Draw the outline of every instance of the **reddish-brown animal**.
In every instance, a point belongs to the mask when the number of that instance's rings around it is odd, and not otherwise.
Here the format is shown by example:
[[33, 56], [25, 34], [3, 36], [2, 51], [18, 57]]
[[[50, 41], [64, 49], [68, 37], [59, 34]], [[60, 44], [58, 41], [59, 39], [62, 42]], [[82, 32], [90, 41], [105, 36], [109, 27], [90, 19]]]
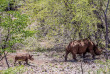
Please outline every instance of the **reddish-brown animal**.
[[34, 58], [31, 56], [34, 56], [27, 53], [24, 54], [18, 54], [15, 56], [15, 60], [14, 64], [17, 62], [15, 61], [19, 61], [19, 64], [21, 64], [21, 61], [25, 61], [27, 65], [28, 63], [28, 59], [32, 60], [33, 62]]
[[85, 57], [86, 52], [90, 52], [91, 53], [93, 58], [96, 56], [94, 55], [100, 55], [102, 52], [102, 50], [98, 49], [98, 47], [90, 40], [86, 38], [87, 39], [77, 40], [73, 41], [69, 43], [69, 44], [66, 48], [65, 62], [66, 60], [67, 62], [67, 57], [69, 53], [72, 53], [73, 57], [73, 59], [77, 60], [76, 59], [76, 54], [83, 54], [83, 57]]

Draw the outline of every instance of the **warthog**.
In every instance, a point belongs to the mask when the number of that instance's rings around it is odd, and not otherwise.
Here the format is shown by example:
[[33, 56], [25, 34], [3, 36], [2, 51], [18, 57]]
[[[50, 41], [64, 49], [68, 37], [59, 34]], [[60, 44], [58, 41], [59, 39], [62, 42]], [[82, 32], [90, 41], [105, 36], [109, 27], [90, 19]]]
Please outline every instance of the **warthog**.
[[70, 52], [72, 53], [73, 59], [77, 60], [76, 59], [76, 54], [83, 54], [83, 57], [85, 57], [85, 54], [88, 52], [92, 54], [93, 60], [95, 57], [95, 55], [100, 55], [102, 52], [102, 50], [98, 49], [98, 47], [90, 40], [86, 38], [86, 39], [79, 40], [75, 40], [69, 43], [69, 44], [66, 48], [65, 62], [66, 60], [67, 62], [67, 57]]
[[27, 65], [28, 63], [28, 59], [32, 60], [33, 62], [34, 58], [31, 56], [34, 56], [27, 53], [24, 54], [18, 54], [15, 56], [15, 60], [14, 64], [17, 62], [15, 61], [19, 61], [19, 64], [21, 64], [21, 61], [25, 61]]

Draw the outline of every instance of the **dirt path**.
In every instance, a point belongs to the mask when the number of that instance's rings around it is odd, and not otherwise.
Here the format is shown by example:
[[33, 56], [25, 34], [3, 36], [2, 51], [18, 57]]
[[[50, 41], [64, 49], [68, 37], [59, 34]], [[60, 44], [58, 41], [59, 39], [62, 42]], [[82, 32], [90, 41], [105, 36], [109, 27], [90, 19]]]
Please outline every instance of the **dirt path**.
[[[64, 62], [64, 55], [63, 57], [64, 52], [59, 52], [59, 53], [55, 51], [50, 51], [52, 52], [31, 52], [33, 53], [30, 53], [34, 55], [34, 61], [29, 61], [30, 65], [31, 66], [27, 65], [25, 67], [26, 71], [22, 74], [82, 74], [81, 71], [82, 71], [81, 68], [81, 63], [80, 61], [76, 62], [73, 61], [71, 56], [70, 55], [68, 59], [70, 60], [68, 62]], [[90, 60], [92, 61], [88, 60], [90, 61], [86, 61], [84, 64], [84, 61], [82, 65], [84, 73], [84, 74], [88, 74], [90, 70], [90, 74], [93, 74], [93, 71], [95, 71], [102, 65], [99, 65], [95, 63], [93, 62], [95, 61]], [[13, 61], [15, 53], [12, 53], [8, 55], [8, 60], [11, 67], [15, 66], [13, 65], [14, 59]], [[7, 68], [4, 60], [0, 62], [1, 63], [0, 66], [0, 70], [3, 70]]]

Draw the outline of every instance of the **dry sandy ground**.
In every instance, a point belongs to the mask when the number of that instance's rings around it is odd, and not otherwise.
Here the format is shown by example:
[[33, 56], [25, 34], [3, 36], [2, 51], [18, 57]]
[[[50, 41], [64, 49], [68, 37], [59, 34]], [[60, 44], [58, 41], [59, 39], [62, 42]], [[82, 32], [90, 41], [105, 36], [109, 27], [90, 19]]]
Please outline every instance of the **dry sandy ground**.
[[[87, 58], [91, 56], [87, 56], [86, 60], [82, 62], [82, 68], [81, 70], [81, 59], [79, 56], [78, 59], [80, 61], [75, 62], [77, 61], [72, 60], [72, 56], [70, 55], [69, 54], [68, 61], [66, 62], [64, 62], [64, 56], [63, 56], [65, 52], [64, 51], [60, 52], [52, 51], [47, 51], [43, 52], [32, 52], [30, 53], [34, 55], [33, 58], [34, 56], [34, 61], [29, 61], [29, 64], [31, 65], [25, 65], [24, 68], [25, 69], [27, 70], [22, 74], [82, 74], [82, 69], [84, 73], [83, 74], [90, 74], [88, 73], [91, 72], [89, 73], [92, 74], [96, 73], [97, 69], [102, 68], [102, 65], [95, 63], [94, 60], [89, 60], [92, 58]], [[11, 67], [15, 66], [14, 65], [13, 62], [14, 64], [14, 55], [17, 53], [12, 53], [8, 55], [8, 60]], [[5, 64], [5, 60], [1, 61], [0, 62], [0, 70], [3, 70], [7, 68], [7, 65]], [[23, 51], [19, 51], [19, 53], [26, 53]], [[98, 60], [100, 60], [99, 58]]]

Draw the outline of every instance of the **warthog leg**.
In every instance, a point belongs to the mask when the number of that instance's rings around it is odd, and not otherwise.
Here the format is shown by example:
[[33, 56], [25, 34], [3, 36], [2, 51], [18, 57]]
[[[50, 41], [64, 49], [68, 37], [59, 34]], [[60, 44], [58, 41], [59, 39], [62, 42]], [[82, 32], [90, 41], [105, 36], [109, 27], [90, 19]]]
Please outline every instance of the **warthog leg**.
[[76, 53], [72, 52], [73, 59], [76, 61], [77, 61], [76, 57]]
[[14, 66], [16, 63], [16, 59], [14, 62]]
[[21, 65], [21, 61], [19, 61], [20, 66]]
[[83, 58], [85, 58], [85, 56], [86, 52], [84, 53], [83, 54]]
[[95, 54], [93, 50], [91, 48], [90, 53], [92, 54], [92, 58], [95, 59]]
[[28, 59], [25, 60], [25, 61], [28, 66]]
[[70, 52], [68, 51], [66, 51], [65, 60], [66, 61], [67, 61], [67, 57]]

